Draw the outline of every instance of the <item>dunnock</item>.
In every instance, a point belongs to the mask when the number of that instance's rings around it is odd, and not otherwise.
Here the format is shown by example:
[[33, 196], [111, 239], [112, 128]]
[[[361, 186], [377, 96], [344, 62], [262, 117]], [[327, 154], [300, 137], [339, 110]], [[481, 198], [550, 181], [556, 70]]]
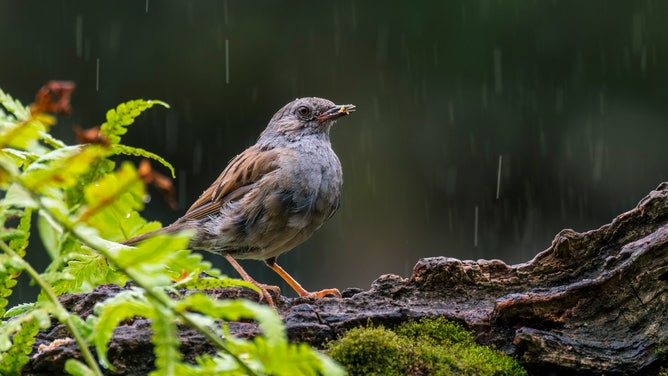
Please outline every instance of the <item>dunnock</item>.
[[261, 284], [248, 275], [235, 259], [253, 259], [262, 260], [281, 277], [301, 296], [312, 297], [341, 296], [336, 288], [310, 293], [276, 263], [276, 258], [309, 238], [339, 207], [342, 182], [341, 163], [331, 147], [329, 132], [335, 120], [355, 110], [355, 105], [336, 105], [329, 100], [313, 97], [296, 99], [283, 107], [273, 116], [255, 144], [234, 158], [210, 187], [204, 191], [184, 215], [172, 224], [161, 229], [127, 240], [125, 244], [134, 244], [157, 233], [172, 233], [187, 229], [195, 230], [195, 234], [189, 244], [190, 249], [204, 250], [223, 255], [243, 278], [257, 286], [270, 305], [274, 307], [273, 300], [267, 290], [280, 291], [278, 287]]

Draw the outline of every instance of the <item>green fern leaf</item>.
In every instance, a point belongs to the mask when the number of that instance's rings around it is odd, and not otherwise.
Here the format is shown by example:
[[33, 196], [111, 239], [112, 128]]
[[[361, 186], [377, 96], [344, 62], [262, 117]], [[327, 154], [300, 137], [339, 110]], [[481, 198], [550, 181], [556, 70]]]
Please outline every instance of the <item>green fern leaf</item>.
[[45, 144], [46, 144], [54, 148], [63, 148], [67, 146], [63, 141], [59, 140], [54, 137], [49, 133], [45, 132], [40, 132], [39, 135], [41, 140], [43, 140]]
[[181, 362], [183, 357], [179, 350], [179, 342], [177, 334], [176, 322], [176, 318], [172, 310], [162, 309], [159, 314], [151, 315], [151, 327], [153, 331], [152, 341], [154, 345], [155, 362], [156, 370], [150, 373], [149, 376], [168, 375], [176, 375], [177, 364]]
[[24, 315], [5, 321], [0, 324], [0, 374], [5, 375], [16, 375], [20, 374], [20, 369], [29, 361], [29, 355], [32, 351], [32, 346], [35, 341], [35, 337], [40, 329], [48, 328], [51, 324], [47, 309], [42, 308], [38, 308]]
[[[84, 190], [84, 198], [87, 205], [81, 209], [80, 221], [91, 224], [95, 227], [107, 227], [102, 225], [116, 224], [125, 219], [133, 210], [137, 210], [143, 207], [144, 186], [138, 176], [134, 167], [131, 163], [127, 162], [121, 165], [120, 169], [104, 176], [93, 184], [86, 186]], [[110, 223], [98, 220], [94, 221], [95, 216], [103, 216], [103, 219], [111, 219]], [[107, 238], [107, 234], [102, 231], [101, 236]], [[99, 226], [95, 226], [96, 221]], [[114, 218], [115, 215], [120, 217]]]
[[111, 154], [116, 155], [120, 154], [129, 155], [143, 157], [155, 160], [170, 170], [172, 178], [175, 178], [175, 171], [173, 166], [167, 161], [163, 158], [156, 154], [143, 149], [120, 144], [112, 144], [111, 147]]
[[22, 177], [22, 182], [27, 188], [37, 192], [44, 193], [50, 189], [57, 188], [67, 188], [79, 183], [80, 177], [89, 170], [92, 163], [96, 160], [105, 156], [107, 152], [104, 148], [96, 145], [77, 145], [54, 150], [43, 156], [28, 167]]
[[0, 131], [0, 147], [11, 147], [24, 150], [30, 150], [36, 145], [39, 138], [39, 135], [46, 131], [47, 126], [53, 125], [53, 120], [44, 116], [18, 123], [14, 123]]
[[23, 269], [22, 264], [6, 254], [0, 254], [0, 315], [4, 315], [6, 305], [7, 307], [8, 302], [6, 298], [10, 296], [17, 283], [17, 279], [20, 275]]
[[75, 359], [71, 358], [65, 362], [65, 371], [74, 376], [94, 376], [97, 374], [83, 363]]
[[256, 320], [269, 344], [273, 345], [281, 343], [287, 343], [287, 336], [282, 321], [275, 311], [263, 305], [244, 300], [224, 300], [220, 301], [200, 293], [185, 296], [181, 301], [177, 303], [176, 309], [184, 311], [186, 310], [198, 312], [218, 319], [222, 319], [228, 321], [237, 321], [241, 319], [252, 319]]
[[[4, 228], [0, 231], [0, 238], [3, 242], [9, 240], [9, 246], [17, 253], [19, 257], [23, 257], [28, 244], [28, 240], [30, 233], [32, 209], [28, 209], [24, 212], [13, 210], [8, 210], [4, 207], [3, 213], [5, 216], [2, 222], [5, 222], [10, 216], [17, 215], [20, 219], [19, 223], [16, 229]], [[0, 316], [5, 315], [5, 308], [8, 303], [7, 297], [11, 295], [17, 283], [17, 279], [21, 274], [23, 268], [21, 263], [17, 263], [15, 259], [6, 254], [0, 255]]]
[[113, 365], [109, 362], [107, 355], [108, 348], [107, 345], [113, 334], [114, 329], [123, 321], [132, 318], [136, 316], [149, 317], [155, 316], [154, 312], [154, 306], [149, 303], [139, 291], [131, 290], [122, 292], [98, 305], [94, 308], [97, 316], [94, 320], [94, 342], [100, 363], [106, 368], [114, 369]]
[[58, 294], [69, 293], [86, 292], [90, 291], [96, 286], [103, 284], [111, 283], [119, 285], [123, 285], [129, 279], [125, 275], [111, 268], [108, 263], [107, 259], [85, 247], [81, 247], [77, 252], [69, 252], [67, 259], [66, 264], [59, 276], [52, 283], [53, 290]]
[[127, 126], [131, 125], [134, 121], [134, 119], [147, 109], [157, 104], [169, 108], [169, 105], [159, 100], [148, 100], [139, 99], [126, 102], [119, 105], [114, 109], [109, 110], [106, 115], [106, 122], [101, 125], [100, 132], [101, 135], [109, 139], [111, 144], [119, 144], [122, 136], [127, 132]]
[[10, 113], [15, 116], [16, 120], [24, 121], [30, 117], [30, 111], [28, 107], [24, 106], [17, 100], [13, 99], [10, 95], [6, 93], [0, 88], [0, 104]]
[[198, 272], [212, 269], [211, 264], [203, 260], [201, 255], [185, 249], [192, 234], [186, 232], [176, 235], [159, 234], [143, 241], [135, 247], [120, 247], [110, 250], [120, 269], [127, 270], [129, 274], [137, 276], [137, 282], [143, 286], [156, 287], [171, 286], [173, 280], [179, 280], [184, 273]]
[[[177, 288], [196, 289], [200, 290], [217, 288], [238, 287], [245, 287], [253, 290], [259, 293], [260, 291], [258, 287], [246, 281], [234, 278], [230, 278], [225, 276], [217, 277], [208, 277], [200, 278], [198, 272], [179, 281], [175, 286]], [[205, 272], [209, 273], [212, 271], [208, 270]]]
[[12, 307], [1, 317], [5, 318], [9, 318], [20, 315], [24, 313], [28, 312], [35, 308], [36, 304], [37, 303], [23, 303]]
[[[251, 359], [261, 359], [262, 373], [277, 375], [330, 375], [334, 376], [345, 375], [345, 371], [332, 360], [304, 344], [292, 344], [288, 342], [284, 325], [280, 317], [271, 309], [253, 302], [242, 300], [226, 300], [220, 301], [206, 295], [199, 293], [187, 296], [177, 303], [175, 309], [179, 311], [197, 312], [209, 317], [230, 321], [238, 321], [242, 319], [252, 319], [257, 322], [263, 334], [249, 341], [226, 335], [230, 349], [236, 353], [243, 353]], [[220, 362], [221, 358], [214, 358], [214, 362]]]

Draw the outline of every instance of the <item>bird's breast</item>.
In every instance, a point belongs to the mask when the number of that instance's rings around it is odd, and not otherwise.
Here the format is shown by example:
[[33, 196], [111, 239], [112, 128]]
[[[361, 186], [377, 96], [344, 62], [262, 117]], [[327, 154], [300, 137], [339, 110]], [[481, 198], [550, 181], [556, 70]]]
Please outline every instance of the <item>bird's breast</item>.
[[290, 163], [289, 167], [285, 171], [287, 184], [278, 191], [278, 197], [286, 212], [293, 217], [292, 223], [296, 225], [303, 222], [310, 222], [318, 227], [338, 209], [342, 184], [342, 174], [340, 162], [329, 145], [323, 145], [320, 149], [303, 150], [297, 154], [299, 160], [294, 163]]

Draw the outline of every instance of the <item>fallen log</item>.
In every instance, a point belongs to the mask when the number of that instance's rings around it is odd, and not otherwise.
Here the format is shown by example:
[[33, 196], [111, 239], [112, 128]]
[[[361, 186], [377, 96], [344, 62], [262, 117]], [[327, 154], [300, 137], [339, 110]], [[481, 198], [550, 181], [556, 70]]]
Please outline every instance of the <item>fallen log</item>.
[[[276, 297], [277, 307], [286, 324], [290, 340], [319, 346], [344, 334], [346, 330], [372, 322], [390, 327], [408, 320], [434, 316], [443, 316], [459, 322], [475, 333], [478, 342], [494, 346], [514, 357], [533, 374], [615, 374], [624, 375], [657, 373], [660, 366], [665, 365], [668, 346], [668, 183], [663, 183], [640, 202], [635, 209], [619, 215], [610, 223], [596, 230], [580, 233], [570, 230], [561, 231], [548, 248], [526, 263], [510, 266], [499, 260], [461, 261], [453, 258], [437, 257], [419, 260], [409, 278], [385, 274], [373, 282], [370, 290], [346, 289], [342, 298], [309, 299]], [[118, 369], [116, 374], [137, 375], [151, 371], [153, 359], [150, 330], [146, 319], [127, 321], [116, 330], [110, 345], [109, 358]], [[61, 324], [47, 332], [40, 333], [31, 361], [24, 371], [26, 375], [51, 374], [62, 372], [64, 361], [70, 357], [81, 357], [74, 342], [36, 349], [68, 336]], [[94, 304], [120, 292], [124, 287], [104, 285], [87, 294], [64, 295], [61, 299], [66, 308], [84, 317], [91, 313]], [[185, 358], [192, 360], [195, 355], [214, 351], [203, 336], [185, 327], [179, 332]], [[220, 298], [243, 297], [256, 300], [256, 293], [241, 288], [209, 289], [207, 293]], [[260, 330], [252, 323], [233, 323], [230, 328], [234, 334], [245, 337], [256, 335]]]

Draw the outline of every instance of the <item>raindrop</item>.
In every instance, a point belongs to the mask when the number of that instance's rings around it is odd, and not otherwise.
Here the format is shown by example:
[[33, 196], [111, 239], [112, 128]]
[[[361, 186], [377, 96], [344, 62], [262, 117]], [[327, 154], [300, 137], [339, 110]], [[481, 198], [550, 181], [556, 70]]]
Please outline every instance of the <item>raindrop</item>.
[[501, 179], [502, 159], [502, 155], [499, 155], [498, 163], [497, 180], [496, 195], [496, 199], [498, 200], [500, 196], [500, 185]]
[[100, 58], [97, 58], [96, 61], [96, 92], [99, 92], [99, 83], [100, 65]]
[[479, 211], [479, 207], [477, 206], [475, 206], [475, 213], [474, 232], [474, 247], [477, 247], [478, 245], [478, 227]]
[[146, 0], [145, 7], [145, 13], [148, 13], [149, 9], [149, 0]]
[[225, 39], [225, 70], [226, 84], [230, 84], [229, 73], [229, 39]]

